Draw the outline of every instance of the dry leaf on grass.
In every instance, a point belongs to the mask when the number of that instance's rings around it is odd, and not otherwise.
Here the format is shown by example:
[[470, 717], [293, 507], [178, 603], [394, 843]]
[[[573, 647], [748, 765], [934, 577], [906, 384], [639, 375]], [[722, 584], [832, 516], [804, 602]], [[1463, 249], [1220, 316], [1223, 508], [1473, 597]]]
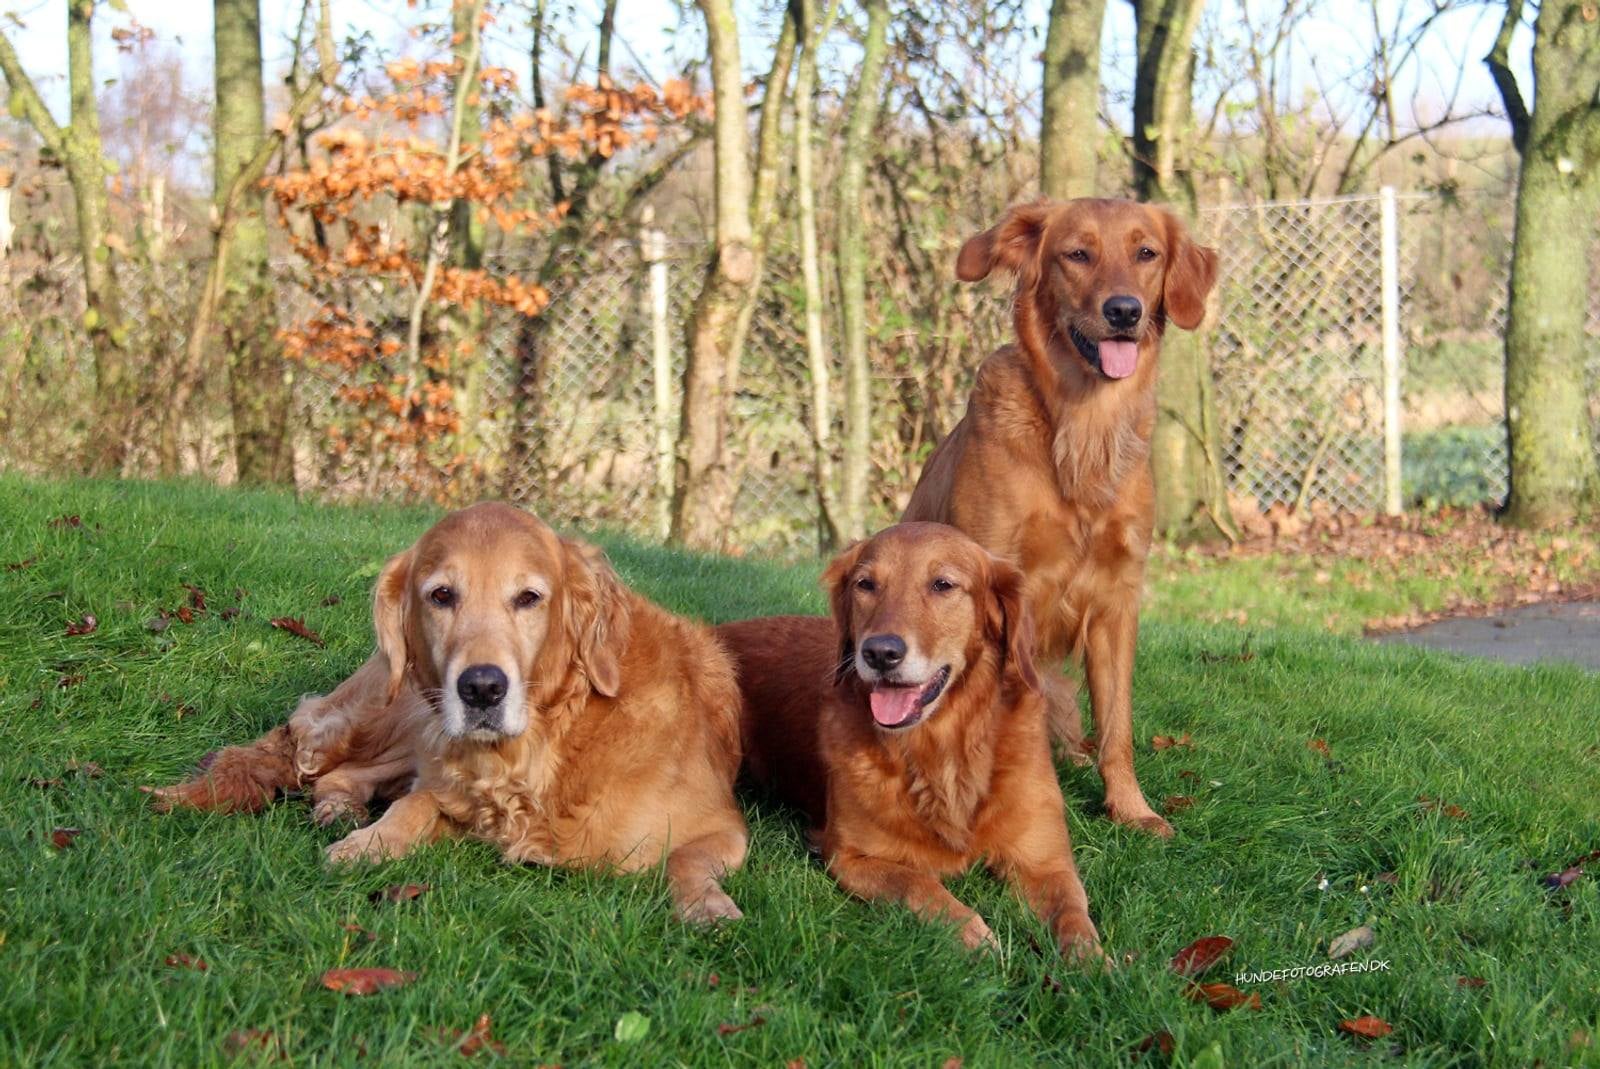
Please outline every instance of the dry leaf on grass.
[[506, 1044], [494, 1040], [491, 1033], [491, 1014], [485, 1013], [479, 1016], [471, 1029], [466, 1034], [457, 1029], [444, 1029], [444, 1037], [447, 1042], [455, 1046], [460, 1054], [470, 1057], [487, 1048], [502, 1058], [507, 1055]]
[[1486, 986], [1487, 982], [1484, 978], [1476, 976], [1458, 976], [1456, 982], [1458, 988], [1481, 988]]
[[325, 644], [324, 639], [315, 631], [310, 629], [301, 618], [293, 617], [278, 617], [270, 620], [271, 626], [302, 638], [322, 648]]
[[417, 978], [417, 973], [385, 968], [345, 968], [329, 970], [322, 974], [320, 981], [322, 985], [330, 990], [353, 996], [369, 995], [382, 990], [406, 986]]
[[1335, 938], [1329, 945], [1328, 952], [1330, 959], [1336, 960], [1346, 957], [1355, 952], [1371, 946], [1375, 940], [1375, 933], [1370, 926], [1363, 925], [1352, 929]]
[[1468, 819], [1470, 815], [1468, 811], [1457, 805], [1444, 803], [1440, 800], [1424, 794], [1417, 797], [1423, 812], [1438, 812], [1451, 819], [1462, 820]]
[[1326, 741], [1320, 738], [1313, 738], [1307, 742], [1307, 747], [1325, 757], [1331, 756], [1331, 749]]
[[79, 529], [83, 526], [81, 516], [77, 514], [71, 514], [58, 517], [48, 522], [47, 526], [54, 529]]
[[1217, 982], [1205, 984], [1190, 984], [1185, 991], [1185, 996], [1192, 1001], [1202, 1002], [1219, 1012], [1226, 1012], [1240, 1007], [1258, 1011], [1262, 1009], [1262, 1002], [1258, 993], [1246, 993], [1226, 983]]
[[208, 965], [204, 960], [184, 953], [176, 953], [165, 956], [164, 964], [173, 968], [183, 968], [204, 972], [208, 970]]
[[94, 633], [98, 627], [98, 620], [94, 614], [84, 614], [78, 622], [72, 623], [67, 626], [65, 632], [66, 636], [82, 636]]
[[368, 896], [369, 901], [374, 905], [378, 905], [384, 902], [399, 903], [416, 899], [431, 890], [431, 885], [424, 883], [395, 884], [383, 889], [371, 892]]
[[1170, 965], [1173, 972], [1182, 977], [1194, 977], [1202, 974], [1218, 963], [1235, 945], [1231, 938], [1220, 935], [1200, 937], [1179, 951], [1171, 960]]
[[72, 846], [74, 841], [81, 833], [81, 829], [73, 827], [55, 827], [51, 835], [51, 842], [54, 848], [59, 851], [65, 850]]
[[1559, 872], [1548, 875], [1542, 881], [1548, 890], [1554, 891], [1563, 889], [1584, 875], [1584, 869], [1580, 866], [1573, 866]]
[[717, 1034], [724, 1037], [762, 1026], [767, 1023], [766, 1018], [760, 1014], [756, 1014], [747, 1021], [741, 1024], [722, 1023], [717, 1026]]
[[28, 558], [24, 560], [6, 564], [4, 568], [5, 571], [11, 573], [23, 571], [31, 567], [37, 562], [37, 558]]
[[1192, 748], [1192, 737], [1190, 733], [1186, 733], [1176, 738], [1170, 736], [1160, 735], [1152, 736], [1151, 745], [1154, 750], [1159, 751], [1175, 747]]
[[1393, 1030], [1392, 1026], [1380, 1018], [1369, 1015], [1341, 1021], [1338, 1028], [1349, 1034], [1371, 1039], [1376, 1039], [1390, 1034]]
[[1171, 814], [1190, 808], [1195, 804], [1195, 799], [1189, 796], [1177, 795], [1170, 795], [1163, 800], [1163, 807], [1164, 811]]
[[278, 1052], [278, 1059], [282, 1061], [283, 1057], [276, 1034], [268, 1030], [256, 1029], [239, 1029], [230, 1033], [223, 1042], [224, 1051], [231, 1057], [237, 1057], [247, 1053], [264, 1054]]
[[1171, 1056], [1175, 1049], [1175, 1042], [1170, 1032], [1162, 1030], [1145, 1037], [1137, 1044], [1133, 1048], [1134, 1053], [1139, 1054], [1147, 1053], [1152, 1050], [1156, 1050], [1165, 1056]]

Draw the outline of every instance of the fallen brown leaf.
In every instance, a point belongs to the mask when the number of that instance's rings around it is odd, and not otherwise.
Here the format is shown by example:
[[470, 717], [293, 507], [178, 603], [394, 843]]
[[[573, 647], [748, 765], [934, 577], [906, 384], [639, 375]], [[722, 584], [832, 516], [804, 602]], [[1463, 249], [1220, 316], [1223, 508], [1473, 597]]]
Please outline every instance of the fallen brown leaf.
[[491, 1034], [491, 1015], [485, 1012], [478, 1017], [472, 1029], [465, 1033], [457, 1029], [444, 1029], [444, 1036], [447, 1042], [456, 1046], [459, 1053], [466, 1056], [472, 1056], [485, 1049], [493, 1051], [497, 1055], [503, 1057], [508, 1053], [505, 1044], [494, 1040]]
[[1331, 755], [1331, 750], [1326, 741], [1320, 738], [1310, 739], [1307, 744], [1308, 748], [1326, 757]]
[[952, 1056], [943, 1063], [942, 1069], [962, 1069], [963, 1064], [963, 1059], [958, 1056]]
[[187, 606], [180, 606], [173, 615], [185, 625], [189, 625], [193, 623], [194, 617], [194, 612]]
[[1171, 795], [1164, 798], [1163, 808], [1169, 814], [1188, 809], [1194, 805], [1195, 799], [1189, 796], [1177, 795]]
[[1392, 1026], [1380, 1018], [1369, 1015], [1352, 1019], [1342, 1020], [1339, 1025], [1340, 1029], [1346, 1033], [1371, 1039], [1376, 1039], [1390, 1034], [1393, 1030]]
[[1175, 747], [1192, 748], [1192, 736], [1188, 732], [1183, 735], [1175, 738], [1170, 736], [1161, 735], [1153, 736], [1151, 740], [1152, 749], [1159, 751]]
[[1421, 805], [1424, 812], [1437, 812], [1452, 819], [1461, 820], [1468, 819], [1470, 815], [1468, 811], [1458, 805], [1445, 803], [1428, 795], [1419, 795], [1417, 799]]
[[1584, 875], [1584, 869], [1580, 866], [1573, 866], [1545, 877], [1542, 882], [1551, 891], [1563, 889]]
[[5, 571], [12, 573], [22, 571], [33, 566], [37, 562], [37, 558], [30, 557], [24, 560], [6, 564]]
[[325, 643], [319, 634], [308, 627], [302, 619], [294, 617], [278, 617], [270, 620], [271, 626], [288, 632], [311, 642], [319, 647], [323, 647]]
[[61, 778], [57, 777], [48, 778], [40, 777], [30, 777], [24, 781], [31, 787], [42, 790], [51, 789], [60, 786], [63, 782]]
[[366, 996], [386, 989], [406, 986], [417, 978], [417, 973], [384, 968], [345, 968], [328, 970], [320, 976], [322, 985], [330, 990], [353, 996]]
[[431, 889], [431, 885], [425, 884], [410, 883], [393, 885], [383, 889], [371, 892], [368, 896], [369, 901], [375, 905], [385, 902], [397, 903], [413, 900], [420, 897]]
[[1258, 1011], [1262, 1009], [1262, 1003], [1258, 993], [1246, 993], [1226, 983], [1217, 982], [1206, 984], [1190, 984], [1185, 991], [1185, 996], [1192, 1001], [1203, 1002], [1218, 1012], [1226, 1012], [1240, 1007]]
[[189, 593], [191, 607], [197, 612], [202, 613], [207, 612], [207, 598], [204, 590], [200, 587], [185, 583], [183, 585]]
[[66, 636], [79, 636], [91, 634], [97, 630], [98, 624], [97, 618], [92, 614], [84, 614], [79, 621], [68, 625], [65, 632]]
[[1170, 967], [1178, 976], [1193, 977], [1203, 974], [1225, 957], [1234, 945], [1234, 940], [1219, 934], [1200, 938], [1183, 948], [1171, 959]]
[[1476, 976], [1458, 976], [1456, 981], [1459, 988], [1481, 988], [1486, 986], [1487, 982], [1484, 978]]
[[1374, 881], [1390, 885], [1396, 885], [1398, 882], [1398, 877], [1396, 873], [1390, 872], [1383, 872], [1374, 877]]
[[184, 953], [175, 953], [165, 957], [164, 962], [167, 966], [175, 968], [185, 968], [203, 972], [208, 970], [208, 965], [203, 959], [197, 958]]
[[322, 599], [321, 605], [324, 607], [331, 607], [341, 604], [342, 598], [337, 595], [331, 594]]
[[56, 684], [58, 689], [68, 689], [81, 683], [85, 680], [85, 676], [81, 674], [68, 674], [62, 676], [58, 679]]
[[269, 1030], [253, 1029], [240, 1029], [232, 1032], [224, 1039], [223, 1046], [225, 1051], [229, 1056], [236, 1057], [251, 1052], [259, 1054], [278, 1052], [278, 1060], [282, 1060], [283, 1055], [279, 1048], [277, 1036]]
[[1347, 931], [1330, 942], [1328, 952], [1330, 959], [1337, 960], [1348, 956], [1357, 951], [1371, 946], [1375, 940], [1375, 933], [1370, 926], [1363, 925]]
[[717, 1034], [724, 1037], [765, 1025], [767, 1022], [764, 1016], [757, 1014], [750, 1018], [747, 1022], [740, 1024], [722, 1023], [717, 1026]]
[[65, 766], [68, 773], [77, 775], [82, 778], [92, 779], [101, 777], [104, 773], [104, 769], [97, 762], [89, 761], [81, 763], [74, 759], [70, 759]]
[[72, 827], [56, 827], [51, 834], [51, 842], [56, 850], [62, 851], [71, 847], [74, 841], [81, 833], [81, 829]]
[[47, 526], [51, 528], [60, 529], [78, 529], [82, 527], [82, 520], [80, 515], [76, 514], [63, 515], [48, 522]]
[[1143, 1054], [1155, 1049], [1165, 1056], [1169, 1056], [1175, 1051], [1175, 1042], [1170, 1032], [1162, 1030], [1145, 1037], [1132, 1048], [1136, 1054]]

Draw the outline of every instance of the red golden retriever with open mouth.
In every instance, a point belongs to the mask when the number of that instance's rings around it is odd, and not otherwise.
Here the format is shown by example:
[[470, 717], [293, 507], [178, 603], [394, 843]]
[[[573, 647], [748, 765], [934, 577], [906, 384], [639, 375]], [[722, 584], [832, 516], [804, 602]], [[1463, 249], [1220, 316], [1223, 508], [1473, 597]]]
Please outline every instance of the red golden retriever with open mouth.
[[1050, 755], [1045, 706], [1030, 660], [1032, 642], [1018, 570], [948, 526], [908, 522], [853, 546], [830, 564], [822, 578], [831, 595], [833, 617], [778, 617], [724, 625], [717, 630], [736, 660], [744, 701], [742, 729], [749, 776], [805, 811], [829, 870], [843, 888], [864, 898], [898, 900], [925, 918], [952, 922], [969, 948], [995, 942], [983, 918], [952, 896], [941, 881], [984, 859], [992, 870], [1014, 884], [1069, 956], [1099, 959], [1098, 937], [1074, 863], [1060, 789]]
[[1025, 578], [1025, 596], [1038, 632], [1036, 651], [1049, 701], [1052, 733], [1069, 753], [1087, 760], [1074, 684], [1059, 671], [1064, 660], [1082, 658], [1087, 676], [1106, 807], [1111, 819], [1168, 837], [1173, 829], [1146, 803], [1133, 768], [1132, 684], [1140, 598], [1155, 514], [1150, 452], [1155, 420], [1159, 346], [1168, 322], [1189, 330], [1200, 326], [1217, 271], [1217, 253], [1194, 242], [1178, 219], [1163, 208], [1129, 201], [1085, 199], [1061, 203], [1044, 200], [1012, 208], [996, 226], [966, 241], [957, 258], [957, 275], [975, 282], [1000, 269], [1017, 277], [1014, 311], [1016, 343], [992, 354], [979, 367], [965, 416], [930, 456], [903, 518], [951, 523], [990, 551], [1019, 565]]
[[636, 871], [664, 862], [678, 914], [703, 922], [741, 916], [719, 880], [744, 860], [748, 834], [731, 792], [739, 764], [738, 693], [732, 662], [708, 628], [667, 612], [624, 586], [596, 548], [558, 536], [528, 512], [491, 502], [451, 514], [383, 568], [373, 600], [378, 652], [334, 694], [304, 703], [290, 722], [253, 745], [224, 752], [200, 779], [158, 793], [158, 804], [251, 809], [277, 790], [310, 780], [318, 819], [360, 810], [371, 796], [404, 792], [375, 823], [360, 828], [327, 849], [332, 861], [379, 860], [448, 834], [489, 840], [511, 861]]

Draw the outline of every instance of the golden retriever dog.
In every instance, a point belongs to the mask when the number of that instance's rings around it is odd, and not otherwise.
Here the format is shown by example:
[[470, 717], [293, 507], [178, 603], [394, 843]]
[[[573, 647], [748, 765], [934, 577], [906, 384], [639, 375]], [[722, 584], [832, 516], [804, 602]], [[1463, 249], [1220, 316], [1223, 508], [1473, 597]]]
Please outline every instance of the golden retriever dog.
[[1073, 859], [1062, 798], [1050, 752], [1045, 706], [1030, 659], [1032, 639], [1019, 571], [949, 526], [906, 522], [857, 544], [832, 561], [823, 575], [834, 617], [782, 617], [727, 624], [717, 630], [736, 660], [744, 702], [741, 724], [748, 776], [806, 812], [829, 870], [844, 889], [863, 898], [901, 901], [923, 918], [953, 923], [967, 947], [991, 946], [996, 940], [982, 917], [952, 896], [941, 881], [981, 860], [1015, 887], [1050, 928], [1063, 954], [1099, 959], [1098, 936]]
[[1012, 208], [996, 226], [967, 240], [958, 254], [957, 275], [964, 281], [979, 281], [998, 269], [1016, 277], [1013, 344], [990, 355], [978, 370], [965, 416], [931, 454], [902, 518], [950, 523], [1020, 568], [1037, 633], [1036, 658], [1043, 667], [1053, 735], [1074, 758], [1088, 760], [1074, 685], [1059, 669], [1069, 658], [1083, 661], [1092, 707], [1097, 757], [1110, 819], [1166, 837], [1173, 829], [1146, 802], [1133, 768], [1132, 685], [1140, 597], [1155, 512], [1149, 446], [1155, 421], [1159, 347], [1168, 322], [1191, 331], [1200, 325], [1217, 272], [1217, 252], [1193, 242], [1181, 222], [1165, 209], [1132, 201], [1083, 199], [1063, 203], [1044, 200]]
[[[720, 886], [721, 877], [743, 861], [748, 834], [731, 792], [739, 763], [739, 694], [730, 658], [708, 628], [670, 614], [624, 586], [596, 548], [558, 536], [531, 514], [505, 504], [486, 503], [449, 515], [383, 568], [373, 600], [378, 652], [333, 694], [305, 702], [288, 724], [252, 746], [226, 752], [195, 782], [158, 793], [158, 803], [233, 808], [236, 796], [257, 805], [274, 790], [311, 780], [319, 820], [360, 810], [371, 797], [405, 789], [380, 818], [328, 847], [335, 863], [400, 857], [414, 846], [450, 834], [492, 841], [509, 861], [638, 871], [664, 861], [678, 915], [697, 922], [738, 918], [741, 912]], [[262, 758], [259, 776], [250, 777], [250, 755]]]

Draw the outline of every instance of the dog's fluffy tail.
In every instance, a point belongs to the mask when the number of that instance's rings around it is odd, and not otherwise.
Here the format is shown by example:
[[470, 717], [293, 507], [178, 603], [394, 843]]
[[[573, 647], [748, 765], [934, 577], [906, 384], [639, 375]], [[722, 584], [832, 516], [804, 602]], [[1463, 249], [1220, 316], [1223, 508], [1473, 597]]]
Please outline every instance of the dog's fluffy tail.
[[295, 746], [287, 725], [280, 725], [249, 745], [224, 748], [203, 764], [196, 776], [186, 782], [164, 788], [144, 788], [152, 797], [154, 807], [161, 812], [184, 808], [225, 813], [257, 812], [271, 802], [279, 792], [295, 789], [302, 784], [294, 763]]

